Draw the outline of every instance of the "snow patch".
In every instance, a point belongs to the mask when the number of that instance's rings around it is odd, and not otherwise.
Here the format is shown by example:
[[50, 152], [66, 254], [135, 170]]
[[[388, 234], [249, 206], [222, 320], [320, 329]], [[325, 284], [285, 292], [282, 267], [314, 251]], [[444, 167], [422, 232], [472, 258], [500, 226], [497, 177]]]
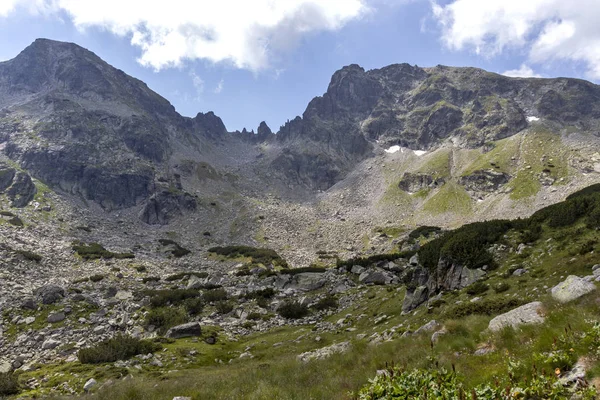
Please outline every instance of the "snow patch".
[[396, 145], [394, 145], [384, 151], [387, 153], [388, 153], [392, 154], [397, 152], [401, 150], [400, 146]]
[[413, 151], [416, 156], [421, 156], [427, 153], [427, 151], [421, 150], [415, 150]]
[[540, 118], [538, 117], [532, 116], [530, 116], [526, 118], [527, 122], [536, 122], [540, 120]]

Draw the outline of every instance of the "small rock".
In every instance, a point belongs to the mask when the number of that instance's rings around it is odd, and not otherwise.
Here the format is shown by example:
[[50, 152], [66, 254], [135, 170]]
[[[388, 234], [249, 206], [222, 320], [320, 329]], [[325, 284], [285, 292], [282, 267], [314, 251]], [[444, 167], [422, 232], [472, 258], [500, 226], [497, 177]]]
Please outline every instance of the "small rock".
[[53, 313], [48, 316], [47, 321], [50, 323], [56, 323], [65, 320], [66, 316], [64, 312], [55, 312], [57, 313]]
[[91, 378], [84, 384], [83, 390], [86, 392], [90, 391], [93, 387], [97, 385], [97, 381], [95, 379]]

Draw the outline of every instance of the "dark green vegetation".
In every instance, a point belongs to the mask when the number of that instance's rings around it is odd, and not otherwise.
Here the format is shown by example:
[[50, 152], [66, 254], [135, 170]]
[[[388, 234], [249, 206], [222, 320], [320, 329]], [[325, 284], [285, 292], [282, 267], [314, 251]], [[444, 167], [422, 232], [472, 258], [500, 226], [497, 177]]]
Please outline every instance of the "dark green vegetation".
[[277, 311], [282, 317], [290, 319], [297, 319], [305, 317], [309, 314], [309, 310], [307, 306], [298, 302], [294, 301], [286, 301], [278, 307]]
[[0, 373], [0, 396], [5, 396], [17, 394], [19, 393], [20, 389], [17, 377], [12, 373]]
[[110, 362], [114, 362], [120, 360], [126, 360], [138, 354], [147, 354], [160, 350], [161, 346], [146, 340], [141, 340], [126, 336], [121, 335], [102, 342], [92, 347], [81, 349], [78, 353], [78, 359], [83, 364], [93, 364]]
[[410, 232], [409, 237], [411, 239], [418, 239], [422, 236], [428, 239], [431, 234], [440, 232], [441, 228], [433, 226], [422, 226]]
[[287, 262], [275, 251], [271, 249], [248, 247], [250, 246], [228, 246], [224, 247], [214, 247], [207, 250], [210, 252], [228, 258], [250, 258], [252, 264], [261, 264], [265, 266], [271, 265], [283, 268], [287, 268], [288, 266]]
[[366, 267], [379, 262], [386, 261], [392, 261], [396, 260], [400, 258], [409, 258], [417, 252], [408, 251], [403, 252], [394, 253], [386, 254], [379, 254], [367, 257], [358, 257], [347, 260], [337, 260], [336, 266], [345, 268], [346, 270], [350, 270], [351, 267], [355, 265]]
[[17, 250], [16, 252], [22, 256], [26, 259], [32, 261], [39, 262], [42, 260], [42, 256], [31, 251], [23, 250]]
[[115, 253], [107, 250], [101, 245], [97, 243], [91, 243], [87, 244], [80, 242], [75, 242], [72, 246], [73, 251], [74, 251], [81, 257], [86, 260], [91, 260], [103, 258], [104, 259], [110, 259], [114, 258], [119, 259], [131, 259], [136, 257], [133, 253]]
[[172, 240], [166, 239], [160, 239], [159, 242], [162, 246], [172, 246], [171, 254], [176, 258], [180, 258], [190, 253], [191, 253], [191, 251], [187, 249], [182, 247], [176, 242]]

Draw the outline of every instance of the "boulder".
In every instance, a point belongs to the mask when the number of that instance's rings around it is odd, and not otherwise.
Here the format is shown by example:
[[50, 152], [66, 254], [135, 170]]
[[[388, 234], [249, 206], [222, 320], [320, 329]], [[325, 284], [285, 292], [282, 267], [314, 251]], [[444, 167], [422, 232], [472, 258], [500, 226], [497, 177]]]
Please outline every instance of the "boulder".
[[488, 328], [492, 331], [498, 331], [508, 326], [515, 328], [521, 325], [528, 324], [539, 324], [544, 322], [545, 318], [542, 313], [543, 307], [542, 302], [532, 302], [495, 317], [490, 322]]
[[420, 286], [413, 290], [408, 290], [403, 301], [402, 312], [409, 312], [416, 308], [427, 300], [428, 296], [428, 288], [425, 286]]
[[55, 323], [60, 322], [66, 319], [66, 316], [64, 312], [55, 312], [57, 313], [52, 313], [48, 316], [47, 321], [50, 323]]
[[93, 387], [97, 385], [97, 381], [95, 379], [91, 378], [84, 384], [83, 390], [86, 392], [90, 391]]
[[302, 362], [306, 363], [312, 360], [320, 360], [325, 359], [337, 353], [343, 353], [347, 351], [350, 347], [350, 342], [341, 342], [333, 345], [312, 351], [303, 353], [297, 356], [297, 359]]
[[596, 286], [592, 283], [585, 280], [577, 276], [572, 275], [567, 277], [567, 279], [551, 289], [552, 297], [556, 300], [562, 303], [570, 302], [596, 290]]
[[2, 192], [11, 186], [12, 183], [16, 173], [16, 171], [14, 168], [10, 168], [3, 165], [0, 165], [0, 191]]
[[202, 332], [201, 327], [199, 322], [193, 322], [184, 324], [173, 327], [168, 330], [165, 336], [168, 338], [178, 339], [179, 338], [192, 337], [196, 337], [201, 336]]
[[490, 170], [478, 170], [469, 175], [461, 177], [459, 183], [465, 187], [469, 191], [479, 193], [494, 193], [510, 180], [510, 175], [498, 171]]
[[59, 286], [53, 285], [46, 285], [35, 290], [34, 294], [40, 298], [43, 304], [50, 305], [48, 304], [53, 304], [61, 300], [65, 297], [65, 290]]
[[323, 287], [327, 282], [323, 273], [306, 272], [297, 274], [291, 277], [290, 281], [285, 285], [285, 289], [291, 288], [292, 289], [307, 291], [311, 291], [319, 289]]
[[417, 329], [414, 334], [417, 334], [425, 332], [430, 332], [435, 330], [439, 328], [441, 324], [437, 321], [435, 320], [431, 320], [431, 321]]
[[184, 215], [185, 212], [195, 211], [197, 207], [197, 203], [194, 197], [187, 193], [180, 192], [162, 191], [151, 196], [140, 213], [139, 218], [144, 222], [150, 225], [166, 225], [175, 217]]
[[360, 274], [359, 278], [359, 282], [364, 284], [368, 284], [383, 285], [390, 284], [394, 279], [393, 275], [379, 268], [374, 268], [376, 269], [371, 269], [367, 270]]

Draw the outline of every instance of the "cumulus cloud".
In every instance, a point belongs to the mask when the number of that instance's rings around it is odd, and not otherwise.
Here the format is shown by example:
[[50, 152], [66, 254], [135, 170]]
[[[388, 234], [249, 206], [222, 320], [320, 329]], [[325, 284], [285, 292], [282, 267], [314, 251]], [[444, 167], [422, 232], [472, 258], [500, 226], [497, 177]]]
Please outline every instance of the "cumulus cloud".
[[434, 16], [442, 28], [442, 40], [446, 47], [455, 50], [471, 49], [477, 53], [489, 57], [497, 55], [507, 50], [525, 50], [530, 63], [541, 63], [564, 60], [583, 63], [587, 68], [587, 75], [594, 79], [600, 79], [600, 26], [597, 22], [600, 18], [600, 3], [596, 0], [462, 0], [453, 0], [443, 6], [433, 2], [432, 7]]
[[529, 66], [525, 64], [522, 64], [519, 69], [508, 70], [502, 73], [502, 75], [503, 75], [511, 77], [524, 78], [539, 78], [543, 77], [539, 74], [535, 73], [535, 71]]
[[213, 62], [231, 62], [237, 67], [257, 71], [269, 67], [272, 58], [296, 45], [305, 35], [316, 32], [338, 30], [350, 21], [361, 17], [369, 10], [364, 0], [287, 0], [283, 1], [263, 0], [172, 0], [168, 1], [124, 0], [0, 0], [0, 16], [5, 16], [19, 7], [46, 11], [63, 12], [70, 17], [77, 28], [83, 30], [90, 27], [98, 27], [118, 35], [129, 36], [133, 45], [141, 49], [140, 64], [159, 70], [167, 67], [178, 66], [185, 60], [203, 59]]

